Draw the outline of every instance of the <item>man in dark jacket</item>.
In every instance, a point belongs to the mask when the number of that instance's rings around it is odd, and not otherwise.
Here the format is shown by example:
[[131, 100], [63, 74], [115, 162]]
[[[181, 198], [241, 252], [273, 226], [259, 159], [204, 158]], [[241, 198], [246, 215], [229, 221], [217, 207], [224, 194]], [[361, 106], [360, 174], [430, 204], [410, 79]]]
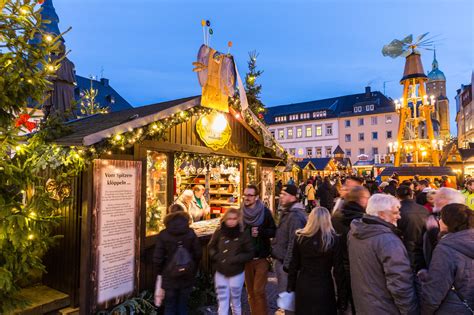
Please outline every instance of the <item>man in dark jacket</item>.
[[320, 186], [319, 184], [316, 194], [320, 201], [320, 206], [325, 208], [329, 210], [330, 214], [332, 212], [334, 205], [334, 200], [337, 194], [335, 187], [333, 185], [332, 186], [328, 177], [324, 177], [323, 182]]
[[[297, 189], [296, 185], [285, 185], [280, 196], [281, 215], [279, 225], [276, 231], [276, 235], [272, 243], [272, 256], [274, 259], [274, 265], [278, 283], [278, 292], [280, 293], [286, 291], [287, 287], [287, 272], [293, 251], [294, 240], [295, 236], [295, 231], [304, 227], [307, 219], [304, 205], [298, 202]], [[286, 315], [292, 314], [295, 312], [285, 311]]]
[[252, 314], [268, 314], [267, 306], [266, 289], [267, 277], [270, 266], [268, 258], [270, 257], [271, 249], [270, 239], [275, 236], [276, 226], [270, 210], [264, 206], [259, 197], [259, 191], [256, 185], [249, 185], [244, 190], [242, 208], [245, 231], [251, 236], [254, 247], [254, 253], [251, 261], [247, 262], [245, 266], [245, 280], [250, 308]]
[[[350, 301], [353, 315], [355, 314], [355, 310], [350, 284], [350, 273], [349, 258], [347, 244], [347, 236], [349, 232], [351, 222], [355, 219], [361, 219], [364, 215], [368, 200], [370, 197], [369, 191], [363, 186], [355, 186], [347, 194], [341, 211], [334, 213], [332, 220], [333, 227], [338, 235], [340, 235], [341, 250], [340, 250], [345, 273], [344, 284], [344, 288], [340, 288], [344, 290], [344, 294]], [[344, 308], [347, 308], [345, 304]]]
[[423, 252], [423, 235], [427, 229], [425, 227], [429, 214], [428, 210], [424, 207], [416, 203], [413, 198], [414, 194], [410, 187], [402, 185], [397, 188], [397, 197], [401, 200], [400, 215], [401, 217], [397, 225], [401, 231], [403, 236], [403, 242], [406, 248], [413, 270], [416, 272], [426, 267]]
[[348, 237], [348, 243], [352, 292], [357, 314], [418, 314], [418, 304], [415, 291], [414, 278], [406, 250], [399, 236], [396, 227], [397, 221], [400, 217], [399, 211], [400, 203], [395, 197], [384, 194], [376, 194], [369, 198], [366, 210], [367, 214], [361, 219], [353, 220]]
[[[165, 315], [170, 314], [187, 314], [187, 304], [195, 281], [195, 277], [201, 257], [201, 247], [198, 239], [193, 229], [188, 226], [191, 219], [188, 213], [183, 211], [177, 211], [170, 213], [165, 217], [164, 222], [166, 228], [158, 234], [156, 242], [153, 260], [156, 266], [158, 273], [162, 278], [162, 282], [161, 287], [164, 292], [164, 297]], [[170, 274], [169, 269], [173, 267], [169, 265], [172, 261], [173, 255], [177, 250], [179, 246], [183, 246], [188, 251], [192, 258], [192, 263], [194, 266], [189, 273], [181, 275], [177, 278]]]

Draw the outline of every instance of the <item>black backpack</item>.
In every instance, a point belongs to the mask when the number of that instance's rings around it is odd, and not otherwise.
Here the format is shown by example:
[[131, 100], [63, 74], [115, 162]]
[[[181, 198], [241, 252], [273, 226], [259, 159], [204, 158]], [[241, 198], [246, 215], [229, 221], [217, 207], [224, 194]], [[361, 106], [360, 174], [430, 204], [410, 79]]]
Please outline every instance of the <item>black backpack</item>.
[[189, 251], [183, 246], [183, 242], [179, 240], [177, 248], [167, 265], [165, 269], [167, 275], [172, 278], [180, 278], [184, 276], [189, 276], [193, 277], [194, 275], [195, 264]]

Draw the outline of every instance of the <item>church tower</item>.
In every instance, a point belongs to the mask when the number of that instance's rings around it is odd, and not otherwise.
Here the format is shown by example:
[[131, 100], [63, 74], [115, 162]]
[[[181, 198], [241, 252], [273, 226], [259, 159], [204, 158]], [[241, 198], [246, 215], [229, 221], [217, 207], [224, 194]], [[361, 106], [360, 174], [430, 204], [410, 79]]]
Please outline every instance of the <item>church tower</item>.
[[450, 122], [449, 105], [449, 101], [446, 95], [446, 79], [444, 73], [439, 69], [438, 62], [436, 58], [436, 51], [435, 49], [432, 65], [432, 70], [428, 74], [428, 80], [426, 84], [427, 90], [427, 94], [431, 96], [432, 94], [435, 98], [435, 110], [432, 116], [435, 132], [439, 132], [440, 139], [446, 140], [450, 135]]

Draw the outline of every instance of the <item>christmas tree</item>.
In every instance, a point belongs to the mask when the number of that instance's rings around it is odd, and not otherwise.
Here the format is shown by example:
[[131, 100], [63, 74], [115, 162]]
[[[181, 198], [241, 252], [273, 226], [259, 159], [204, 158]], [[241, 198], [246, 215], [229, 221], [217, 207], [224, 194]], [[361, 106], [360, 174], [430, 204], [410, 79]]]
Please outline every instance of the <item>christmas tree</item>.
[[61, 130], [58, 120], [53, 119], [42, 123], [34, 122], [31, 118], [48, 96], [51, 86], [50, 79], [54, 77], [62, 58], [53, 58], [61, 49], [61, 35], [45, 33], [43, 25], [49, 21], [41, 21], [40, 9], [37, 2], [29, 0], [0, 0], [0, 105], [0, 175], [1, 179], [0, 184], [0, 314], [8, 313], [28, 302], [18, 294], [21, 288], [34, 280], [38, 281], [44, 269], [41, 258], [54, 241], [52, 230], [58, 220], [57, 211], [67, 203], [70, 192], [68, 181], [84, 167], [80, 154], [74, 149], [59, 147], [48, 142], [52, 135], [51, 130]]
[[266, 110], [264, 105], [260, 99], [260, 95], [262, 86], [260, 84], [256, 84], [257, 78], [264, 72], [257, 69], [257, 60], [258, 54], [255, 50], [249, 53], [249, 57], [248, 66], [249, 71], [246, 75], [245, 86], [247, 97], [248, 102], [250, 110], [262, 121], [263, 121]]
[[80, 103], [80, 114], [85, 117], [96, 114], [104, 114], [109, 112], [110, 108], [108, 107], [102, 107], [99, 102], [96, 101], [96, 97], [98, 93], [98, 90], [93, 88], [93, 79], [91, 75], [90, 80], [90, 88], [81, 92], [82, 97]]

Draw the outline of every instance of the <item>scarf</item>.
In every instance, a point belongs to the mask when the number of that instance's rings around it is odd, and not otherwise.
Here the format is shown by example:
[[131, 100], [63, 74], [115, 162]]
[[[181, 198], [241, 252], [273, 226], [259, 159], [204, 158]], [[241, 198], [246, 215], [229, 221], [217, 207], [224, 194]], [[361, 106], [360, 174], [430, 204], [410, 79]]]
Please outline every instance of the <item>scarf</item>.
[[257, 200], [257, 201], [254, 208], [250, 208], [244, 207], [246, 206], [242, 204], [242, 208], [243, 218], [245, 225], [254, 226], [259, 226], [263, 223], [265, 215], [264, 206], [264, 204], [259, 200]]
[[225, 237], [233, 239], [239, 237], [241, 233], [240, 225], [239, 224], [234, 227], [229, 227], [224, 223], [226, 222], [222, 222], [221, 225], [221, 231], [222, 233]]

